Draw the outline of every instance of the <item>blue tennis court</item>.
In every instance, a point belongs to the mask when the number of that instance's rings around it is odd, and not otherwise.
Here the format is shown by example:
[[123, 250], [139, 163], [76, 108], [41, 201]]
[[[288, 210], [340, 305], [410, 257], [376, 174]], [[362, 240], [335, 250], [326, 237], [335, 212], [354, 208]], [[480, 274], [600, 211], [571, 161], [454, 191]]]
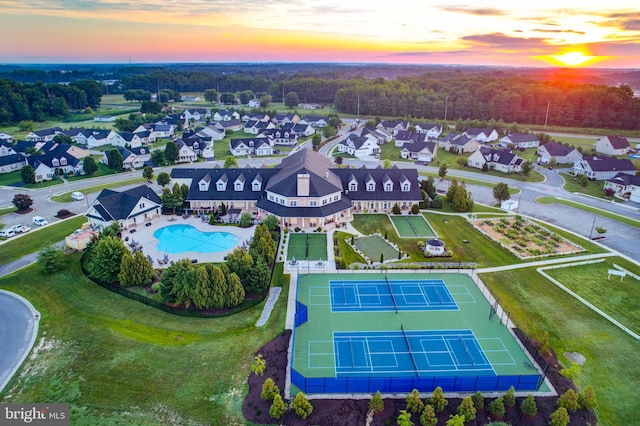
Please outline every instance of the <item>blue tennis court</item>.
[[471, 330], [445, 330], [433, 331], [429, 330], [409, 331], [402, 330], [397, 331], [371, 332], [335, 332], [333, 336], [334, 340], [336, 377], [379, 376], [405, 376], [462, 375], [495, 375], [495, 371], [475, 336]]
[[330, 281], [331, 311], [336, 312], [389, 311], [459, 310], [457, 304], [443, 280], [390, 280], [386, 279], [382, 281], [378, 280], [362, 281]]

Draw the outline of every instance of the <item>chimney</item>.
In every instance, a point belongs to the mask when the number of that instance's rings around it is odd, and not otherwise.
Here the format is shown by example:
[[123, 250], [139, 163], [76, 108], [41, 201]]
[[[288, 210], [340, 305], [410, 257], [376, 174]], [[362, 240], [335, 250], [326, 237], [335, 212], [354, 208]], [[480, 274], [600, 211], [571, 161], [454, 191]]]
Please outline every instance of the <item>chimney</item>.
[[300, 196], [309, 196], [310, 187], [310, 175], [308, 174], [298, 174], [297, 177], [297, 195]]

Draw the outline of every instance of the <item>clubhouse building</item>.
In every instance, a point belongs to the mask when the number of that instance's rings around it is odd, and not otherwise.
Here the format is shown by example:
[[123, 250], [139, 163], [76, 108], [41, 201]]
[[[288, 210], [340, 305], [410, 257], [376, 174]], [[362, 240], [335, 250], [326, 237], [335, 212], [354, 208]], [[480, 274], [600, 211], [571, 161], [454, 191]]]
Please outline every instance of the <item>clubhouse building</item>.
[[338, 168], [327, 158], [309, 149], [303, 149], [283, 159], [277, 168], [262, 168], [192, 169], [174, 168], [171, 173], [172, 182], [189, 186], [188, 203], [192, 212], [207, 213], [218, 209], [224, 204], [231, 215], [250, 213], [258, 220], [270, 215], [278, 217], [281, 225], [289, 227], [314, 227], [339, 226], [351, 220], [353, 213], [389, 213], [396, 203], [405, 212], [422, 200], [417, 171], [413, 169], [361, 169]]

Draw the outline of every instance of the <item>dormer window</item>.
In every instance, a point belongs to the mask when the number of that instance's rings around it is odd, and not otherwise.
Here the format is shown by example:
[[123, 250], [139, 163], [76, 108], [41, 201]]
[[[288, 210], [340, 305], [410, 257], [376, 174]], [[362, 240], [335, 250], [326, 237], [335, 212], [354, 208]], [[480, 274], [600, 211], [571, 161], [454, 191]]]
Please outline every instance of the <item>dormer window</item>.
[[372, 182], [367, 185], [367, 191], [375, 191], [375, 183]]
[[220, 191], [224, 191], [225, 189], [225, 183], [221, 182], [218, 182], [217, 185], [217, 190]]
[[200, 182], [199, 185], [199, 190], [201, 191], [205, 191], [207, 190], [207, 186], [206, 182]]
[[391, 183], [386, 183], [384, 189], [386, 192], [390, 192], [393, 191], [393, 184]]
[[55, 166], [59, 166], [60, 164], [58, 159], [53, 159], [52, 161], [52, 165]]
[[253, 182], [252, 186], [252, 190], [255, 191], [260, 191], [260, 186], [261, 186], [259, 182]]
[[60, 160], [60, 164], [63, 165], [67, 165], [67, 162], [66, 158], [62, 157]]
[[406, 183], [402, 185], [402, 191], [404, 192], [408, 192], [410, 189], [410, 184]]
[[243, 190], [243, 186], [244, 186], [242, 182], [236, 182], [235, 185], [235, 191], [241, 191]]

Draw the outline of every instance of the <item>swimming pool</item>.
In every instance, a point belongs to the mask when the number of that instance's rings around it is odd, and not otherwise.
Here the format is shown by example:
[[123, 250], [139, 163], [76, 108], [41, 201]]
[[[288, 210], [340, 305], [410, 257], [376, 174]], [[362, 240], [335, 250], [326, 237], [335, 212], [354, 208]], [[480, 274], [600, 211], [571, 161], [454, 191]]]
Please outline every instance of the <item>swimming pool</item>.
[[238, 239], [234, 234], [223, 232], [203, 232], [190, 225], [171, 225], [156, 230], [153, 235], [159, 242], [156, 250], [170, 254], [176, 254], [186, 252], [213, 253], [223, 251], [231, 248], [237, 245]]

